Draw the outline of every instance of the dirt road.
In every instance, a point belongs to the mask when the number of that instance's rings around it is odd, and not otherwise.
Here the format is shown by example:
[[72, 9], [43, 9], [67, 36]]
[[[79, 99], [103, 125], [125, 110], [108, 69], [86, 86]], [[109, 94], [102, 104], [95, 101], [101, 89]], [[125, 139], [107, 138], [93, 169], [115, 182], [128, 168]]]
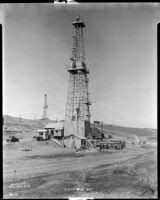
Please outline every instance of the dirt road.
[[51, 174], [54, 174], [66, 171], [79, 170], [95, 167], [99, 165], [108, 164], [113, 164], [119, 162], [119, 163], [138, 156], [147, 153], [148, 153], [152, 150], [145, 151], [147, 150], [141, 150], [141, 149], [137, 152], [138, 151], [133, 151], [125, 153], [126, 152], [121, 152], [114, 154], [109, 154], [91, 155], [93, 154], [86, 155], [82, 157], [74, 157], [58, 158], [44, 159], [46, 158], [40, 159], [26, 159], [20, 160], [11, 165], [12, 164], [4, 165], [3, 171], [3, 175], [4, 181], [8, 181], [13, 180], [14, 174], [14, 170], [16, 170], [16, 178], [19, 179], [23, 179], [31, 177], [33, 178], [34, 177]]

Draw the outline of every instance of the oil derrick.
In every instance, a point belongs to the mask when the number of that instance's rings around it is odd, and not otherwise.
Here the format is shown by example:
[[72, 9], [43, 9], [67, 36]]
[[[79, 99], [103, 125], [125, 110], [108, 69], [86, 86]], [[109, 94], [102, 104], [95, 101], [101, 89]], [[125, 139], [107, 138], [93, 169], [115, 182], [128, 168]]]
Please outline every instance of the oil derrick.
[[48, 111], [47, 98], [47, 94], [45, 94], [44, 97], [44, 104], [43, 109], [42, 118], [40, 119], [48, 119]]
[[67, 97], [67, 101], [65, 115], [64, 131], [64, 135], [68, 135], [72, 134], [83, 137], [86, 137], [90, 135], [90, 109], [89, 107], [91, 104], [89, 100], [89, 96], [88, 85], [89, 80], [87, 76], [89, 73], [89, 71], [86, 66], [85, 57], [84, 41], [83, 34], [83, 29], [85, 25], [82, 19], [81, 19], [79, 15], [76, 20], [72, 22], [73, 28], [73, 32], [72, 34], [73, 40], [72, 55], [70, 59], [70, 64], [68, 70], [70, 78], [69, 79], [69, 84]]

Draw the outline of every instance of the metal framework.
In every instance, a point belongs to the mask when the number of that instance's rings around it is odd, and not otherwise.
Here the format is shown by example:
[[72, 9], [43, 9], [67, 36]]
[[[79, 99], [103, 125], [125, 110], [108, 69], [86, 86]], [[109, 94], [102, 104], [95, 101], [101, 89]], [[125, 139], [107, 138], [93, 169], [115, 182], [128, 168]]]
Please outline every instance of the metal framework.
[[[68, 91], [66, 108], [65, 115], [65, 121], [69, 120], [76, 121], [86, 121], [90, 122], [90, 109], [89, 107], [91, 104], [89, 100], [89, 95], [88, 84], [89, 80], [87, 76], [89, 74], [89, 70], [87, 69], [85, 59], [84, 40], [83, 33], [83, 29], [85, 25], [82, 19], [81, 19], [79, 15], [76, 20], [72, 22], [73, 28], [73, 32], [72, 36], [73, 38], [73, 42], [72, 55], [70, 59], [71, 63], [68, 69], [68, 71], [70, 74]], [[78, 127], [78, 122], [77, 125]]]
[[42, 119], [48, 119], [48, 111], [47, 98], [47, 94], [45, 94], [44, 97], [44, 104], [43, 108]]

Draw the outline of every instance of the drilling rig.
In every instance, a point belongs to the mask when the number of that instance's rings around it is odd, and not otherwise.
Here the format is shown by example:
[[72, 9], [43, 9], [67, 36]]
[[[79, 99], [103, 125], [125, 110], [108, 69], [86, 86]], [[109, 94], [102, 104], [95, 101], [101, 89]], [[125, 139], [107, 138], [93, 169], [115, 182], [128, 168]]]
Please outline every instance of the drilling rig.
[[72, 134], [81, 137], [90, 137], [91, 130], [90, 125], [90, 118], [91, 116], [90, 111], [90, 107], [91, 103], [89, 100], [89, 95], [88, 84], [89, 80], [88, 77], [89, 71], [86, 65], [85, 56], [84, 42], [83, 29], [85, 27], [85, 23], [84, 22], [80, 16], [79, 16], [72, 22], [73, 30], [72, 34], [73, 40], [72, 55], [70, 58], [70, 63], [67, 70], [68, 70], [69, 74], [69, 84], [67, 98], [64, 127], [64, 135], [67, 136]]
[[48, 109], [47, 98], [47, 94], [45, 94], [44, 97], [44, 104], [43, 109], [42, 118], [40, 119], [48, 119]]

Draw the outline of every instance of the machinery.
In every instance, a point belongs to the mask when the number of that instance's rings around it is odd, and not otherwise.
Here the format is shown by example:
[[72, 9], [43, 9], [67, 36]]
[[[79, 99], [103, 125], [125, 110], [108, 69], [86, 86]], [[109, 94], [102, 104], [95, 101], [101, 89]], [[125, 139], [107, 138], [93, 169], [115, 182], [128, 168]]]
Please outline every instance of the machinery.
[[109, 140], [107, 141], [101, 141], [97, 143], [97, 147], [99, 147], [101, 151], [101, 149], [114, 149], [118, 150], [123, 149], [127, 146], [126, 145], [125, 141], [113, 140]]
[[43, 137], [41, 136], [35, 136], [34, 135], [33, 140], [40, 141], [44, 141]]
[[8, 137], [7, 142], [11, 143], [14, 142], [19, 142], [19, 139], [17, 137], [13, 136], [9, 136], [9, 139]]

